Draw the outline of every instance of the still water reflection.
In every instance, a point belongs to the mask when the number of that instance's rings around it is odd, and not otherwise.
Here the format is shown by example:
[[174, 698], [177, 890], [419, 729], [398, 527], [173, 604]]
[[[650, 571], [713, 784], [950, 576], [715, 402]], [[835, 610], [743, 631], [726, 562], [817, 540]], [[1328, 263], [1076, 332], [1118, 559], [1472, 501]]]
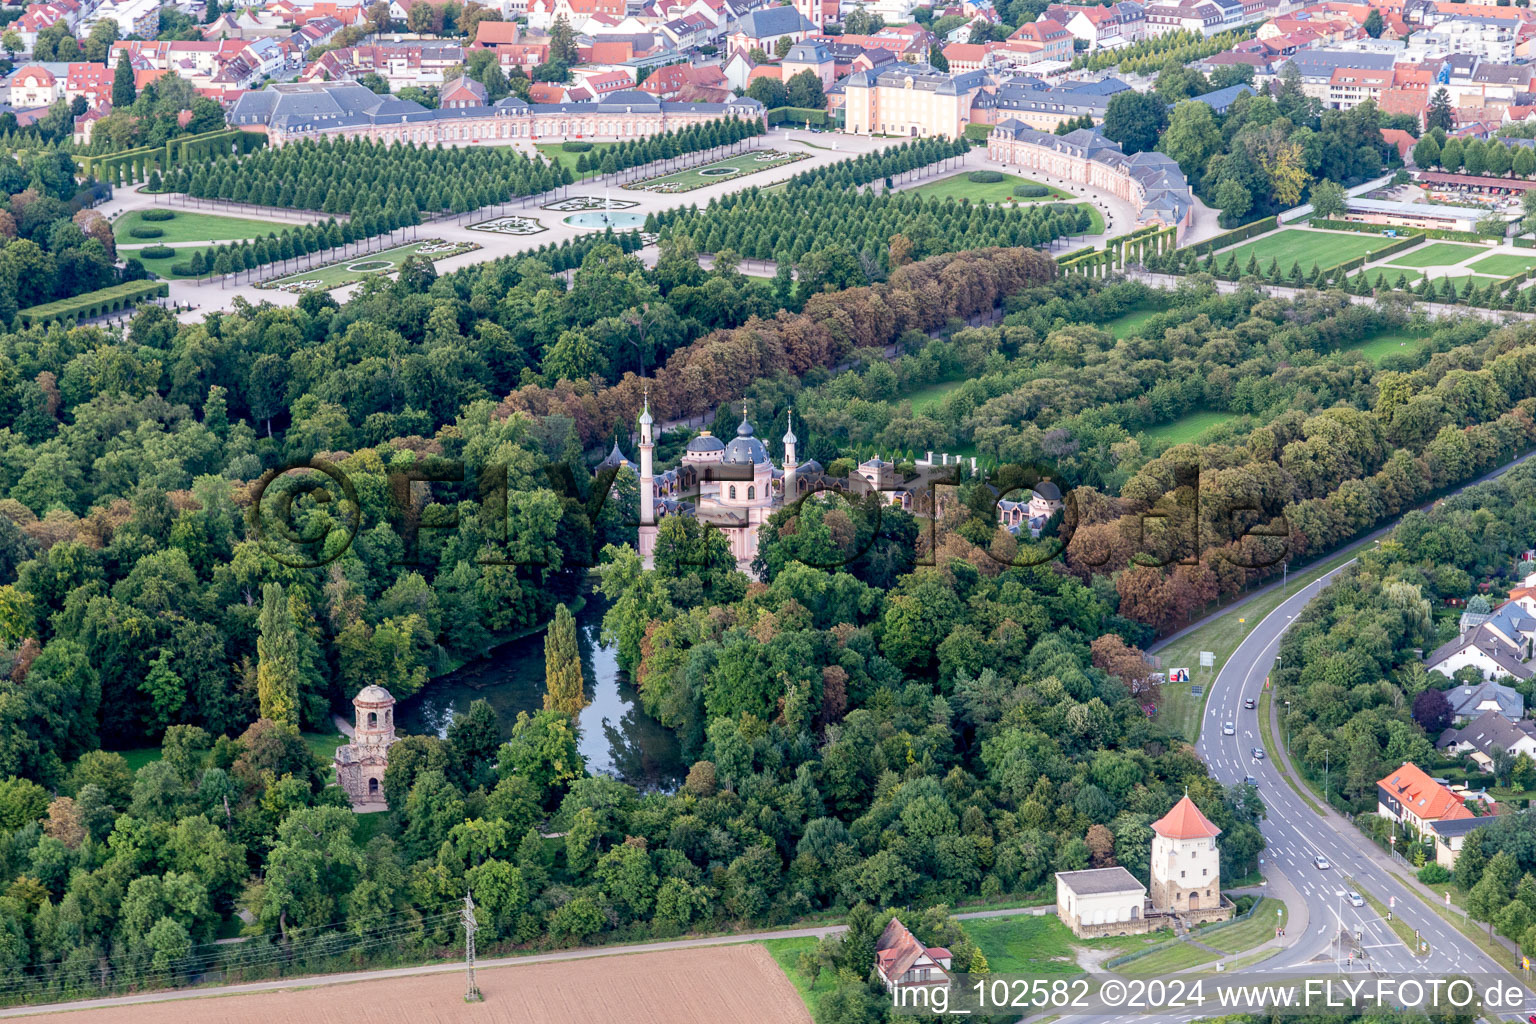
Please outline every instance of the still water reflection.
[[[674, 790], [687, 772], [675, 735], [640, 710], [638, 694], [618, 666], [615, 646], [600, 643], [599, 632], [603, 609], [601, 601], [590, 600], [576, 617], [589, 704], [579, 717], [579, 744], [590, 771], [608, 773], [643, 789]], [[429, 683], [420, 694], [397, 707], [397, 722], [403, 732], [445, 736], [450, 722], [476, 699], [486, 699], [497, 712], [504, 737], [509, 736], [518, 712], [541, 709], [544, 689], [544, 633], [540, 632], [497, 647], [486, 657]]]

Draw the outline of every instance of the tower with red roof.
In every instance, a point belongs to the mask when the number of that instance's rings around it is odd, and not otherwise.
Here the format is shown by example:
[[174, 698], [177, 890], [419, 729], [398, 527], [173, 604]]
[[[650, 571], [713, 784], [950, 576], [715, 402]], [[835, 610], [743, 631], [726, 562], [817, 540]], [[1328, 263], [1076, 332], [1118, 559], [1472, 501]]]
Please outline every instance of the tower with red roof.
[[1224, 901], [1221, 896], [1217, 839], [1221, 832], [1200, 810], [1186, 793], [1166, 815], [1152, 824], [1154, 835], [1151, 848], [1151, 898], [1154, 910], [1203, 921], [1223, 919], [1231, 915], [1231, 904]]

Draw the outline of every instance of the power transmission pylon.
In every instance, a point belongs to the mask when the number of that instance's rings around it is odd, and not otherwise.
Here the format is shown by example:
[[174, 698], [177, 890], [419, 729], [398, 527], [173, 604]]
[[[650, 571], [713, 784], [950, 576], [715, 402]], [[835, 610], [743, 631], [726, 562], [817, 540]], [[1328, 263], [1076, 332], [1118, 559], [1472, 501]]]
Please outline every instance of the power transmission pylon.
[[475, 936], [477, 924], [474, 914], [475, 906], [470, 893], [466, 892], [461, 918], [465, 932], [467, 984], [464, 1001], [470, 1003], [483, 1001], [483, 996], [478, 988], [475, 977]]

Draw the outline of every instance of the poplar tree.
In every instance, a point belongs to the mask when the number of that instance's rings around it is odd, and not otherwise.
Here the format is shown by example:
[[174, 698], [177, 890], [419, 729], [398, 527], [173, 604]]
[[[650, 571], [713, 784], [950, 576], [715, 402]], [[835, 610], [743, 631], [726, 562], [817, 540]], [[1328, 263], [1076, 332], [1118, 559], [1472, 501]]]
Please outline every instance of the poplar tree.
[[573, 719], [586, 705], [585, 685], [574, 619], [566, 605], [559, 604], [545, 639], [546, 677], [544, 709], [558, 711]]
[[276, 722], [296, 725], [298, 721], [298, 643], [290, 610], [281, 585], [272, 583], [263, 587], [263, 606], [259, 621], [257, 683], [260, 716]]

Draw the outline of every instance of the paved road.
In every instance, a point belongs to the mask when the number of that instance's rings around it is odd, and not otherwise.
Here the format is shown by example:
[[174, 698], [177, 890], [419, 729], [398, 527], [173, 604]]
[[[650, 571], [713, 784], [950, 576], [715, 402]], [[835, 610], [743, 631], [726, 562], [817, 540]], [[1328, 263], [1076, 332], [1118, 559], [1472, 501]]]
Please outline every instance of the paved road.
[[[1340, 815], [1330, 812], [1323, 820], [1281, 776], [1270, 751], [1256, 760], [1253, 750], [1264, 747], [1256, 709], [1285, 631], [1310, 601], [1353, 562], [1353, 558], [1292, 594], [1250, 631], [1218, 673], [1209, 693], [1197, 751], [1217, 780], [1229, 785], [1254, 777], [1268, 814], [1260, 826], [1267, 843], [1262, 870], [1276, 896], [1286, 901], [1290, 916], [1283, 951], [1244, 971], [1260, 975], [1304, 969], [1340, 969], [1339, 956], [1346, 956], [1349, 972], [1503, 973], [1508, 965], [1496, 963], [1414, 895], [1389, 866], [1390, 858]], [[1392, 914], [1418, 931], [1431, 949], [1426, 957], [1414, 957], [1388, 925], [1370, 906], [1352, 907], [1345, 897], [1350, 885], [1346, 878], [1384, 904], [1395, 903]], [[1060, 1024], [1134, 1024], [1141, 1016], [1078, 1016], [1063, 1017]], [[1536, 456], [1526, 454], [1462, 487], [1455, 494], [1498, 477]], [[1396, 525], [1396, 521], [1357, 542], [1356, 547], [1374, 541]], [[1183, 1014], [1172, 1018], [1184, 1022], [1201, 1014]], [[1364, 962], [1350, 955], [1363, 946]], [[1328, 868], [1317, 867], [1317, 857], [1325, 858]], [[1230, 722], [1234, 735], [1224, 732]]]

